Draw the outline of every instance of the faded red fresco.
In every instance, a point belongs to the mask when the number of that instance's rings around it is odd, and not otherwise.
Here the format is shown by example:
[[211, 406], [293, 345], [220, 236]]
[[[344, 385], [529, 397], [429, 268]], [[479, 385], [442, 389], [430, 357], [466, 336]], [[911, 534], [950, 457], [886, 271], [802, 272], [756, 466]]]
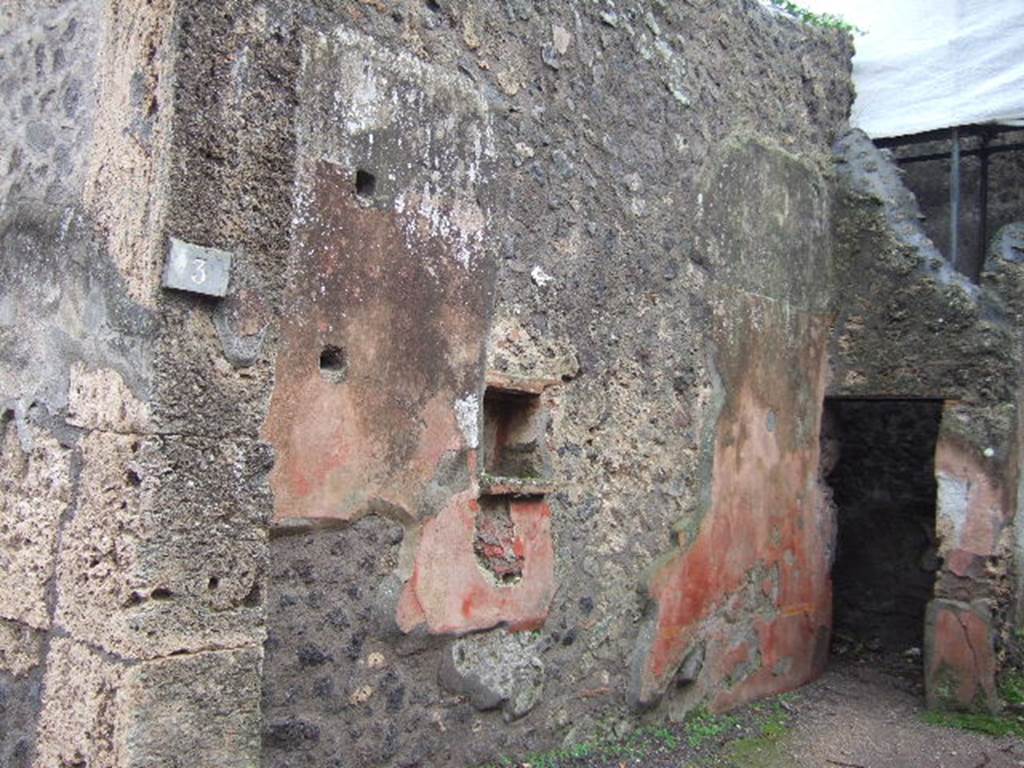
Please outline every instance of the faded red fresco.
[[[986, 470], [975, 451], [965, 449], [954, 440], [940, 439], [936, 448], [935, 469], [940, 482], [940, 495], [937, 512], [937, 523], [942, 540], [945, 568], [960, 577], [969, 577], [972, 566], [998, 553], [998, 543], [1003, 530], [1011, 520], [1014, 507], [1002, 483]], [[943, 495], [943, 486], [957, 486], [964, 498], [957, 498], [959, 494]]]
[[[308, 202], [300, 212], [272, 399], [263, 433], [277, 453], [271, 477], [277, 519], [294, 518], [351, 520], [372, 511], [400, 520], [416, 547], [413, 570], [398, 607], [398, 622], [406, 631], [423, 624], [432, 633], [460, 633], [505, 624], [516, 630], [543, 624], [554, 589], [550, 510], [544, 501], [514, 499], [510, 502], [514, 555], [523, 570], [516, 584], [500, 585], [479, 564], [474, 549], [478, 490], [474, 481], [455, 489], [446, 507], [423, 521], [420, 506], [426, 489], [437, 479], [445, 462], [470, 479], [476, 472], [477, 425], [458, 413], [459, 403], [483, 393], [483, 363], [494, 266], [476, 262], [441, 236], [434, 236], [417, 218], [418, 206], [406, 206], [403, 213], [374, 207], [356, 196], [353, 173], [323, 161], [315, 166]], [[336, 349], [333, 369], [322, 370], [321, 352]], [[435, 201], [432, 215], [445, 216], [443, 204]]]
[[444, 510], [424, 524], [412, 577], [407, 584], [399, 607], [398, 624], [406, 632], [423, 623], [433, 633], [463, 633], [505, 624], [512, 630], [535, 629], [544, 623], [554, 591], [554, 555], [550, 531], [550, 508], [542, 499], [511, 499], [510, 514], [517, 538], [516, 547], [522, 554], [522, 578], [513, 585], [499, 585], [478, 565], [473, 545], [479, 506], [473, 491], [455, 496]]
[[[976, 448], [965, 447], [957, 438], [940, 437], [936, 450], [935, 466], [939, 487], [937, 526], [942, 543], [943, 571], [953, 576], [949, 581], [960, 589], [977, 590], [983, 599], [987, 596], [976, 585], [987, 580], [986, 570], [989, 559], [1000, 554], [1000, 540], [1011, 521], [1016, 504], [1013, 490], [1016, 486], [1015, 475], [1004, 480], [995, 464], [983, 460]], [[993, 710], [997, 701], [994, 678], [996, 665], [991, 616], [988, 610], [950, 599], [935, 599], [929, 606], [925, 643], [925, 685], [929, 707]], [[955, 419], [957, 414], [947, 412], [943, 418]], [[1007, 462], [1007, 466], [1015, 467], [1016, 462]]]
[[652, 701], [665, 688], [695, 640], [705, 643], [706, 656], [700, 682], [706, 690], [717, 692], [712, 706], [723, 709], [762, 695], [796, 687], [819, 674], [826, 660], [831, 620], [831, 588], [828, 557], [834, 525], [818, 484], [820, 415], [825, 383], [825, 321], [810, 315], [801, 316], [749, 296], [734, 311], [735, 317], [722, 319], [720, 368], [727, 398], [717, 424], [710, 507], [693, 541], [684, 545], [652, 578], [648, 590], [658, 606], [654, 637], [644, 660], [638, 692], [640, 703]]
[[926, 674], [928, 706], [932, 707], [991, 708], [996, 700], [995, 685], [996, 660], [989, 622], [969, 607], [937, 599], [929, 607], [929, 627], [928, 650]]
[[[446, 453], [465, 452], [469, 447], [456, 417], [455, 401], [480, 392], [490, 296], [489, 267], [455, 258], [451, 244], [417, 227], [414, 210], [403, 215], [358, 201], [353, 173], [323, 161], [316, 166], [308, 204], [300, 211], [274, 388], [264, 433], [277, 452], [271, 479], [277, 517], [350, 519], [372, 509], [407, 520], [415, 519], [418, 500]], [[320, 354], [328, 346], [341, 350], [342, 370], [321, 372]]]

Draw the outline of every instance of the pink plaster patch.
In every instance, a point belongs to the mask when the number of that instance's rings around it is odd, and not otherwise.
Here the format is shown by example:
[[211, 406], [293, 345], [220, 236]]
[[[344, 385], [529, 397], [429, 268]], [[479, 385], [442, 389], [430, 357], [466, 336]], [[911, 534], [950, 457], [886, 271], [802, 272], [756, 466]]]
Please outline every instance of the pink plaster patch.
[[967, 607], [936, 600], [930, 608], [932, 631], [926, 681], [929, 707], [946, 707], [953, 706], [971, 709], [977, 708], [979, 703], [991, 707], [996, 699], [994, 678], [996, 662], [990, 628], [987, 622]]
[[[953, 541], [943, 542], [945, 546], [984, 557], [996, 554], [999, 537], [1013, 510], [1002, 484], [988, 472], [978, 458], [952, 441], [940, 439], [936, 449], [936, 475], [955, 483], [966, 490], [966, 510], [944, 510], [941, 497], [938, 511], [940, 528], [955, 535]], [[957, 516], [963, 516], [962, 520], [956, 521]]]
[[413, 576], [407, 584], [399, 607], [398, 622], [403, 631], [409, 631], [420, 623], [425, 623], [429, 631], [436, 634], [451, 633], [459, 634], [506, 624], [513, 630], [533, 629], [543, 624], [554, 592], [554, 555], [550, 529], [550, 509], [542, 499], [510, 499], [510, 515], [519, 537], [523, 554], [522, 578], [514, 585], [500, 585], [479, 566], [473, 545], [479, 506], [471, 491], [458, 495], [434, 518], [425, 523], [416, 558]]
[[948, 555], [945, 560], [944, 565], [945, 569], [960, 577], [968, 577], [971, 569], [975, 562], [977, 556], [973, 553], [962, 549], [954, 549]]

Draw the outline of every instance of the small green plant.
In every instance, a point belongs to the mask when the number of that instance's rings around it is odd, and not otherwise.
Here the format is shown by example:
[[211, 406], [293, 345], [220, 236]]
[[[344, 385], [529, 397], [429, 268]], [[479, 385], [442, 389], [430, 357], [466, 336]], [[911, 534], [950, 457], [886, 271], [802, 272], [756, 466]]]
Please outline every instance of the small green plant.
[[753, 724], [754, 733], [727, 743], [723, 751], [724, 765], [734, 768], [776, 768], [790, 763], [782, 751], [790, 724], [790, 716], [785, 707], [792, 698], [787, 694], [774, 700], [757, 703], [752, 706], [755, 716]]
[[[534, 753], [515, 760], [503, 755], [478, 768], [519, 768], [527, 764], [530, 768], [580, 768], [584, 765], [607, 762], [636, 764], [657, 754], [678, 753], [684, 742], [693, 750], [710, 747], [712, 752], [723, 746], [742, 768], [755, 768], [761, 764], [750, 761], [776, 747], [788, 729], [790, 717], [785, 709], [791, 696], [784, 695], [774, 700], [752, 704], [754, 717], [714, 714], [704, 707], [691, 711], [679, 726], [649, 725], [638, 728], [621, 737], [610, 735], [543, 752]], [[698, 762], [688, 765], [693, 768], [704, 764], [704, 757], [697, 757]], [[601, 731], [610, 734], [615, 730], [610, 723]], [[751, 727], [743, 727], [746, 721]]]
[[863, 31], [838, 16], [828, 13], [817, 13], [798, 5], [790, 0], [769, 0], [771, 5], [805, 24], [822, 28], [833, 29], [850, 33], [863, 33]]
[[999, 690], [1001, 696], [1007, 704], [1020, 708], [1024, 706], [1024, 673], [1020, 672], [1011, 672], [1005, 676], [1000, 685]]
[[661, 743], [666, 749], [675, 750], [679, 744], [679, 740], [677, 736], [667, 728], [663, 727], [652, 728], [651, 734], [653, 739]]
[[924, 713], [922, 717], [927, 724], [977, 732], [997, 737], [1009, 735], [1024, 737], [1024, 717], [1016, 716], [955, 712], [930, 711]]
[[691, 712], [684, 722], [684, 726], [688, 742], [692, 748], [698, 748], [706, 741], [719, 738], [736, 726], [738, 722], [737, 718], [729, 715], [716, 715], [701, 707]]
[[503, 757], [480, 768], [509, 768], [526, 764], [533, 768], [563, 768], [585, 758], [599, 759], [620, 758], [638, 758], [646, 756], [656, 749], [675, 750], [679, 744], [679, 738], [666, 727], [646, 726], [635, 730], [621, 740], [611, 738], [588, 742], [582, 742], [565, 747], [529, 755], [519, 761], [513, 761]]
[[789, 718], [785, 710], [780, 702], [776, 701], [771, 703], [769, 709], [764, 718], [760, 723], [761, 732], [762, 738], [774, 740], [778, 738], [786, 732], [789, 724]]

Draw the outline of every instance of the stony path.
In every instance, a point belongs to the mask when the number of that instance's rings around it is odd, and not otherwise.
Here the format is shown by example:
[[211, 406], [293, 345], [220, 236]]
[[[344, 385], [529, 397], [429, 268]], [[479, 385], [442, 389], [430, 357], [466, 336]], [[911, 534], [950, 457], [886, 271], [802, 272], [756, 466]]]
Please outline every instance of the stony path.
[[923, 702], [918, 691], [901, 678], [867, 663], [835, 664], [820, 680], [802, 690], [792, 705], [797, 709], [794, 727], [778, 746], [788, 762], [778, 764], [812, 768], [833, 768], [837, 766], [851, 768], [1016, 768], [1024, 766], [1024, 741], [1013, 737], [992, 738], [980, 734], [929, 725], [922, 721]]

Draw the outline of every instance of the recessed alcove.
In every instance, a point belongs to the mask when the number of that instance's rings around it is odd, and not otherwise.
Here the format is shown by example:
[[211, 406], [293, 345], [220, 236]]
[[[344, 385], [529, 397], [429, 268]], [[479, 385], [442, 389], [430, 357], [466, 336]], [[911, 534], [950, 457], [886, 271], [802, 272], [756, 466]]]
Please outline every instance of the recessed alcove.
[[505, 386], [489, 385], [485, 391], [482, 460], [484, 478], [491, 484], [533, 488], [533, 492], [544, 492], [534, 487], [545, 482], [548, 475], [548, 463], [545, 441], [547, 418], [539, 392]]

